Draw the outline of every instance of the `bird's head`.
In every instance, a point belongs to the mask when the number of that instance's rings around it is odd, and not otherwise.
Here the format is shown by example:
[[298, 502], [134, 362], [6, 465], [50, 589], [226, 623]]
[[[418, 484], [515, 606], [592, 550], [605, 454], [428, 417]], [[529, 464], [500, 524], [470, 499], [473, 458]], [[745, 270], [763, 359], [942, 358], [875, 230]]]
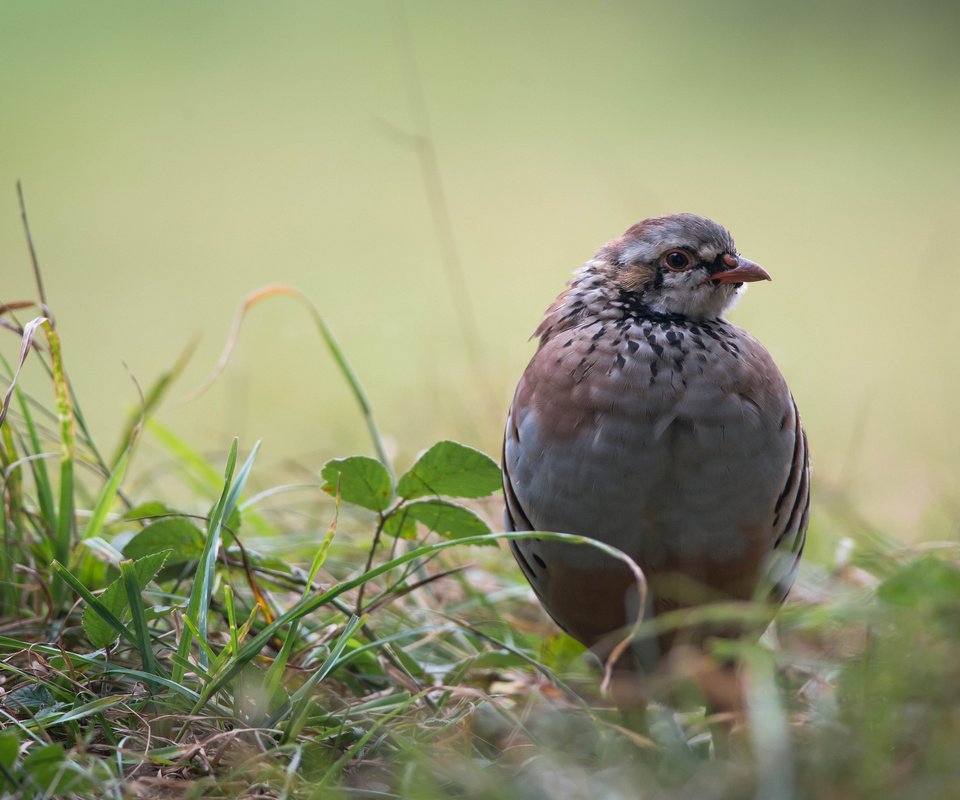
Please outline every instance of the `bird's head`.
[[733, 304], [744, 283], [772, 279], [762, 267], [738, 255], [731, 235], [724, 227], [706, 218], [691, 214], [678, 214], [647, 219], [633, 226], [621, 237], [607, 244], [597, 255], [597, 262], [616, 287], [635, 296], [645, 306], [657, 313], [682, 315], [694, 319], [712, 319], [718, 317]]

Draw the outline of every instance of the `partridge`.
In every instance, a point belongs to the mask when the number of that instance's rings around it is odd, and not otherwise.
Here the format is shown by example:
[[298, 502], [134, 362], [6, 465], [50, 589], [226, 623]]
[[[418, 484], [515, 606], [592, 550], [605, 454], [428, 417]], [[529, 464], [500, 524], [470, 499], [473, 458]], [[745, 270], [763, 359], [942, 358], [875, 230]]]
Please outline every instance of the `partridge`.
[[[520, 380], [507, 419], [502, 453], [507, 530], [563, 532], [591, 537], [629, 554], [647, 577], [645, 617], [717, 600], [768, 599], [775, 607], [785, 599], [797, 572], [808, 521], [810, 472], [807, 442], [796, 403], [770, 354], [755, 338], [723, 318], [747, 282], [771, 279], [762, 267], [738, 255], [731, 234], [719, 224], [691, 213], [645, 219], [600, 249], [578, 272], [551, 306], [536, 331], [540, 345]], [[603, 657], [641, 612], [636, 578], [626, 565], [594, 547], [528, 537], [510, 542], [513, 554], [546, 611], [562, 629]], [[676, 640], [669, 632], [633, 651], [638, 666], [655, 662]]]

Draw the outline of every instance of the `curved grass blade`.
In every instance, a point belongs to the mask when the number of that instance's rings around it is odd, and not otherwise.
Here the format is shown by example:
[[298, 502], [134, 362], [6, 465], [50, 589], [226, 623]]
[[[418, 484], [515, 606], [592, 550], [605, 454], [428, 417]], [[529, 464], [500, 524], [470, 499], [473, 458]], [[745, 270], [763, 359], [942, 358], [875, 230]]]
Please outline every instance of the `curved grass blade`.
[[314, 303], [300, 290], [287, 285], [277, 284], [266, 286], [247, 295], [244, 299], [235, 316], [223, 350], [213, 370], [201, 386], [187, 397], [185, 402], [199, 397], [217, 380], [227, 364], [234, 348], [245, 316], [251, 308], [266, 299], [277, 296], [291, 297], [302, 303], [310, 314], [327, 347], [349, 387], [362, 413], [379, 460], [393, 474], [379, 430], [373, 415], [373, 411], [362, 385], [339, 344]]
[[45, 323], [49, 325], [48, 317], [38, 316], [24, 326], [21, 341], [21, 346], [16, 369], [14, 373], [10, 384], [0, 404], [0, 427], [4, 423], [13, 393], [23, 366], [30, 351], [36, 331]]

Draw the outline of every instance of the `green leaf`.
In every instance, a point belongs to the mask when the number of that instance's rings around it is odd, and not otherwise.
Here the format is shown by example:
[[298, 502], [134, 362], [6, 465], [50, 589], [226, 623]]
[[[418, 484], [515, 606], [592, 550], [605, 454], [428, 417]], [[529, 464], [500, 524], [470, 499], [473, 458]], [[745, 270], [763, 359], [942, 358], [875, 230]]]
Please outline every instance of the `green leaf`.
[[329, 460], [322, 468], [321, 475], [324, 480], [323, 490], [333, 496], [337, 494], [338, 481], [342, 501], [363, 507], [375, 511], [383, 511], [387, 509], [393, 495], [393, 482], [387, 469], [377, 460], [363, 456], [354, 456], [349, 458]]
[[94, 596], [82, 581], [59, 562], [54, 560], [51, 565], [55, 573], [65, 584], [87, 602], [87, 610], [91, 612], [91, 620], [96, 616], [101, 618], [105, 622], [118, 634], [132, 644], [137, 644], [134, 634], [117, 616], [113, 611], [101, 602], [100, 598]]
[[384, 533], [395, 538], [411, 540], [416, 538], [417, 532], [416, 519], [406, 511], [407, 507], [403, 506], [395, 513], [390, 515], [386, 520], [383, 527]]
[[397, 488], [398, 495], [406, 499], [442, 495], [454, 497], [471, 498], [487, 496], [501, 488], [501, 474], [498, 465], [490, 457], [476, 449], [451, 441], [441, 441], [433, 446], [422, 455], [408, 472], [400, 478]]
[[52, 709], [61, 705], [50, 690], [42, 684], [31, 684], [27, 683], [6, 693], [3, 699], [3, 705], [15, 709], [19, 707], [31, 710], [35, 714], [47, 709]]
[[189, 521], [181, 517], [170, 517], [161, 519], [147, 526], [133, 537], [126, 545], [123, 550], [124, 557], [137, 559], [164, 551], [171, 551], [166, 563], [172, 565], [197, 560], [203, 552], [204, 537], [201, 531]]
[[62, 781], [57, 780], [58, 775], [61, 771], [61, 766], [65, 758], [65, 754], [62, 744], [51, 744], [31, 749], [23, 762], [24, 771], [33, 779], [40, 788], [49, 791], [53, 790], [55, 781], [58, 789]]
[[51, 744], [31, 749], [23, 761], [23, 769], [47, 797], [56, 796], [60, 797], [71, 796], [78, 796], [92, 787], [90, 777], [79, 770], [72, 760], [68, 760], [62, 744]]
[[8, 730], [0, 732], [0, 791], [6, 792], [15, 788], [1, 774], [13, 775], [15, 762], [19, 754], [20, 739], [15, 730]]
[[124, 513], [122, 518], [126, 520], [136, 520], [173, 513], [173, 510], [160, 501], [148, 501], [135, 506]]
[[[84, 610], [82, 621], [85, 633], [95, 647], [105, 647], [116, 639], [118, 635], [116, 629], [99, 614], [96, 609], [89, 606]], [[99, 597], [99, 602], [116, 617], [122, 619], [128, 609], [127, 591], [121, 577], [110, 584]], [[134, 567], [137, 583], [141, 591], [152, 580], [162, 567], [170, 553], [170, 549], [162, 552], [151, 554], [139, 559], [134, 563]]]
[[444, 500], [431, 499], [411, 502], [401, 507], [390, 519], [388, 523], [398, 518], [398, 524], [402, 528], [414, 521], [422, 524], [429, 529], [449, 539], [481, 535], [491, 532], [486, 523], [470, 510], [460, 505]]
[[12, 767], [18, 754], [20, 740], [18, 735], [15, 730], [8, 729], [4, 731], [0, 732], [0, 764], [8, 768]]

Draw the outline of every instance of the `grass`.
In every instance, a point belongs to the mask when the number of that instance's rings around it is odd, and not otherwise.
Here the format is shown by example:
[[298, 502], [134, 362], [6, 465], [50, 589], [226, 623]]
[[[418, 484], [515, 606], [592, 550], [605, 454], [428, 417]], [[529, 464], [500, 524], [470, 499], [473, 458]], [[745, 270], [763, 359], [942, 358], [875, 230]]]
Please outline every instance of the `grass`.
[[[411, 465], [391, 465], [360, 382], [316, 308], [307, 307], [359, 405], [378, 458], [354, 455], [267, 474], [259, 469], [257, 444], [242, 452], [236, 439], [211, 461], [154, 419], [183, 362], [161, 375], [130, 419], [116, 423], [122, 444], [108, 460], [91, 437], [68, 379], [69, 361], [47, 309], [26, 325], [16, 319], [30, 304], [6, 305], [2, 321], [22, 339], [19, 357], [4, 364], [8, 392], [0, 435], [3, 546], [0, 553], [0, 781], [5, 796], [140, 797], [660, 798], [951, 797], [960, 783], [960, 561], [957, 541], [901, 548], [836, 504], [816, 510], [811, 535], [814, 546], [792, 599], [761, 642], [716, 642], [710, 654], [681, 653], [649, 681], [654, 703], [642, 729], [611, 707], [602, 691], [603, 670], [545, 619], [503, 547], [497, 529], [499, 472], [491, 458], [455, 442], [439, 442]], [[25, 387], [17, 377], [27, 358], [43, 364], [50, 378]], [[299, 293], [274, 286], [249, 297], [243, 308], [267, 297]], [[701, 613], [749, 615], [757, 609], [717, 607]], [[741, 664], [736, 680], [717, 666], [733, 658]]]

